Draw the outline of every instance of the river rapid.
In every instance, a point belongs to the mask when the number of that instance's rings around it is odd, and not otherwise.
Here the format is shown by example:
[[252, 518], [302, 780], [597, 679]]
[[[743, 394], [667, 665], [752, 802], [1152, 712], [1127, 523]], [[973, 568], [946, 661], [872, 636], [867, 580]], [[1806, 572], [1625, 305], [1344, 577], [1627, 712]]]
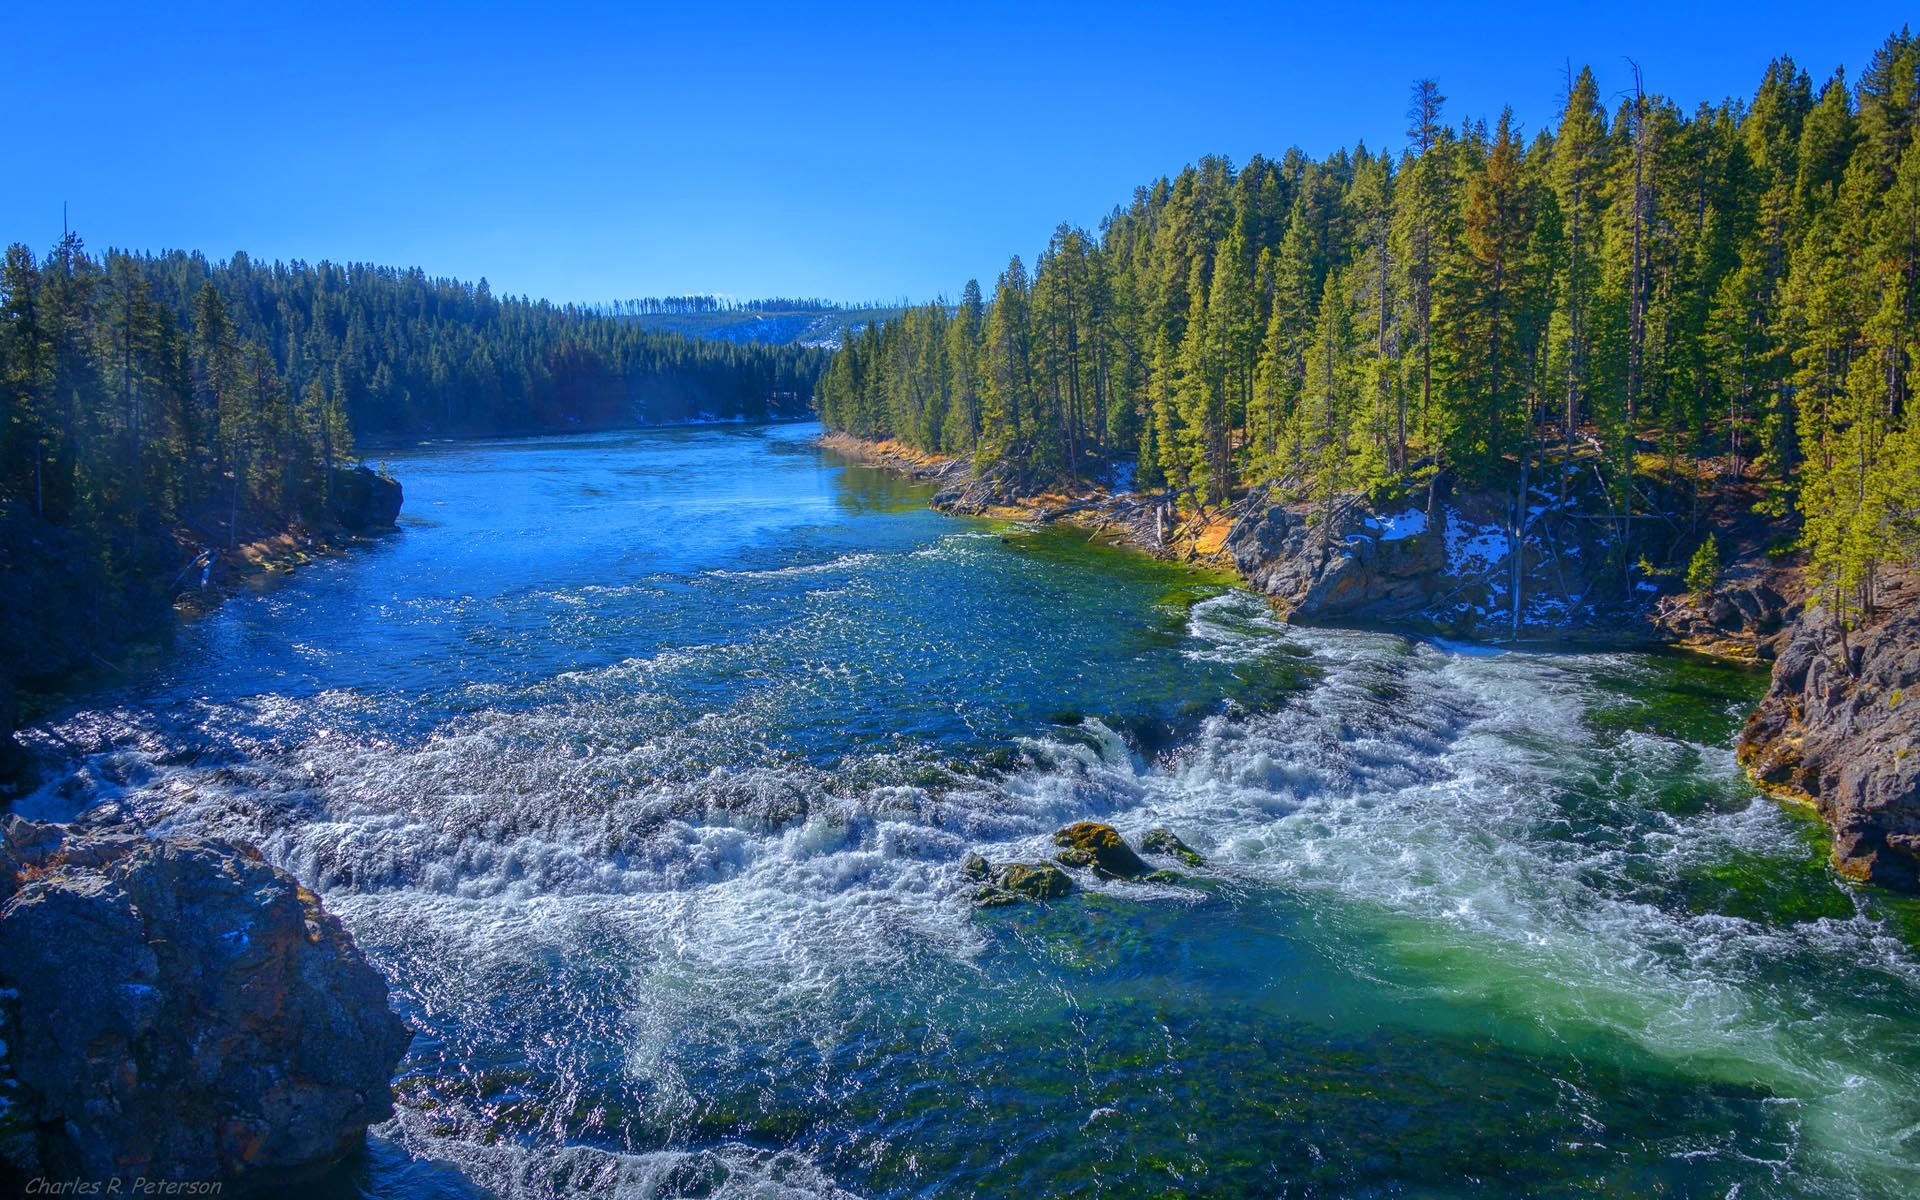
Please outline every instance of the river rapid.
[[[1081, 530], [1028, 531], [931, 513], [924, 489], [816, 450], [816, 426], [660, 430], [426, 447], [390, 460], [408, 498], [398, 534], [228, 601], [127, 682], [85, 695], [23, 736], [63, 768], [21, 811], [60, 820], [102, 804], [153, 829], [244, 837], [321, 894], [383, 974], [417, 1035], [397, 1077], [398, 1115], [311, 1194], [402, 1198], [483, 1196], [1900, 1196], [1920, 1194], [1920, 923], [1911, 903], [1837, 882], [1817, 823], [1754, 792], [1729, 749], [1764, 677], [1672, 655], [1503, 653], [1373, 632], [1292, 629], [1226, 581], [1091, 543]], [[965, 853], [1040, 862], [1058, 825], [1092, 817], [1133, 836], [1168, 825], [1209, 860], [1182, 884], [1092, 883], [1055, 904], [974, 912], [957, 866]]]

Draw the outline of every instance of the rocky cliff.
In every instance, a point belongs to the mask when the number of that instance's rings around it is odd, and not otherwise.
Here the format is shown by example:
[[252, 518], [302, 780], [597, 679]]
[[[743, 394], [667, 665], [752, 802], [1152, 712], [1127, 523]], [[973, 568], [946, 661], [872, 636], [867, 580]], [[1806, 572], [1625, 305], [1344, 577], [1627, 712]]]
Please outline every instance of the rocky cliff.
[[1848, 631], [1822, 609], [1811, 609], [1795, 623], [1775, 663], [1770, 690], [1739, 736], [1738, 755], [1757, 781], [1775, 791], [1814, 804], [1833, 832], [1833, 862], [1848, 877], [1909, 889], [1920, 887], [1920, 589], [1909, 585], [1895, 591], [1878, 620]]
[[1607, 510], [1580, 493], [1558, 502], [1540, 494], [1522, 511], [1506, 493], [1453, 493], [1444, 484], [1397, 503], [1375, 503], [1356, 495], [1329, 502], [1261, 503], [1242, 515], [1223, 542], [1240, 574], [1291, 618], [1310, 620], [1411, 620], [1466, 636], [1498, 636], [1626, 622], [1643, 614], [1668, 585], [1624, 567], [1617, 526], [1595, 515]]
[[392, 1109], [388, 1082], [411, 1034], [388, 1007], [385, 983], [318, 899], [249, 848], [216, 840], [148, 836], [132, 829], [47, 826], [6, 816], [0, 828], [0, 1011], [5, 1022], [0, 1149], [17, 1173], [73, 1179], [220, 1182], [228, 1193], [273, 1185], [338, 1157]]

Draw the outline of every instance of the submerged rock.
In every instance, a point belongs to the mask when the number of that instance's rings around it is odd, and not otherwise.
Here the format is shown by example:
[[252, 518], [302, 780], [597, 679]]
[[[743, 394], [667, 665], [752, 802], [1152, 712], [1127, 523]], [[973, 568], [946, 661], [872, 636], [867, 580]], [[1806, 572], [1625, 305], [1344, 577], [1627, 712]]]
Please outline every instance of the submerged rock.
[[1190, 867], [1199, 867], [1205, 864], [1206, 858], [1185, 843], [1167, 827], [1156, 827], [1148, 832], [1142, 839], [1140, 847], [1143, 852], [1176, 858]]
[[1098, 875], [1105, 878], [1125, 880], [1137, 879], [1149, 873], [1151, 869], [1125, 841], [1112, 826], [1097, 822], [1084, 821], [1059, 829], [1053, 836], [1054, 843], [1064, 849], [1056, 857], [1057, 861], [1068, 866], [1089, 867]]
[[1833, 863], [1842, 875], [1910, 890], [1920, 888], [1920, 604], [1907, 592], [1884, 619], [1863, 629], [1846, 631], [1821, 608], [1803, 614], [1776, 660], [1769, 692], [1740, 735], [1737, 755], [1759, 784], [1812, 803], [1833, 831]]
[[0, 831], [0, 973], [15, 1101], [38, 1131], [30, 1146], [11, 1150], [31, 1172], [94, 1180], [127, 1179], [215, 1182], [234, 1187], [267, 1186], [336, 1158], [360, 1140], [366, 1126], [391, 1114], [390, 1078], [411, 1034], [388, 1007], [386, 984], [316, 897], [249, 847], [211, 839], [153, 836], [117, 829], [73, 830], [6, 817]]

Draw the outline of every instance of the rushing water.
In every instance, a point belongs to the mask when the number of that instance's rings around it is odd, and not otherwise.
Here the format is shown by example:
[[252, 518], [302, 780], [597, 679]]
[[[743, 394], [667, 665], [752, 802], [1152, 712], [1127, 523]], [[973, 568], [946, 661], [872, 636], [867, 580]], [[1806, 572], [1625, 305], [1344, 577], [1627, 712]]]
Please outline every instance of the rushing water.
[[[27, 806], [55, 816], [110, 803], [158, 828], [245, 836], [324, 895], [387, 977], [417, 1036], [397, 1078], [400, 1113], [316, 1193], [380, 1196], [1484, 1195], [1895, 1196], [1920, 1192], [1920, 964], [1912, 909], [1833, 880], [1815, 824], [1758, 796], [1738, 776], [1728, 746], [1760, 678], [1675, 657], [1493, 653], [1372, 633], [1289, 629], [1224, 582], [1087, 542], [1083, 531], [1027, 532], [930, 513], [924, 489], [822, 456], [806, 427], [660, 431], [430, 448], [393, 461], [409, 495], [399, 534], [222, 606], [147, 674], [29, 733], [69, 769]], [[1097, 884], [1053, 905], [973, 912], [956, 868], [963, 853], [1040, 860], [1057, 825], [1090, 816], [1135, 835], [1164, 823], [1210, 858], [1184, 885]]]

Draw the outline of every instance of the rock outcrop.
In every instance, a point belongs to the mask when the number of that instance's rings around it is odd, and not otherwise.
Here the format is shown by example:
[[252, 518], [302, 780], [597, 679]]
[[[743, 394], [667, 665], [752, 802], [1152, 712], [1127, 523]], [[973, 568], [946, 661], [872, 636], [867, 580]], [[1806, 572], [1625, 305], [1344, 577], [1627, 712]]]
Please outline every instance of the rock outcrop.
[[1362, 496], [1346, 496], [1331, 504], [1260, 502], [1238, 520], [1223, 544], [1242, 576], [1289, 618], [1328, 621], [1417, 621], [1466, 636], [1509, 636], [1516, 630], [1633, 626], [1670, 583], [1624, 571], [1615, 522], [1606, 520], [1604, 500], [1578, 490], [1558, 502], [1538, 489], [1523, 513], [1509, 493], [1453, 491], [1443, 483], [1398, 502], [1375, 503]]
[[1661, 597], [1651, 615], [1655, 630], [1677, 645], [1722, 657], [1745, 660], [1774, 660], [1789, 638], [1797, 605], [1781, 592], [1788, 582], [1789, 572], [1755, 572], [1728, 581], [1704, 596], [1684, 592]]
[[403, 502], [403, 489], [399, 482], [363, 466], [352, 468], [334, 468], [330, 500], [330, 513], [337, 523], [351, 532], [362, 533], [394, 527]]
[[95, 1181], [118, 1179], [219, 1182], [228, 1194], [273, 1184], [337, 1158], [391, 1111], [390, 1078], [411, 1034], [388, 1007], [385, 983], [315, 896], [246, 847], [216, 840], [163, 837], [117, 828], [81, 830], [8, 818], [0, 829], [0, 973], [15, 1131], [8, 1155], [29, 1172]]
[[1239, 524], [1225, 546], [1250, 584], [1290, 615], [1327, 617], [1408, 616], [1432, 605], [1440, 593], [1439, 580], [1447, 565], [1444, 541], [1429, 531], [1427, 514], [1419, 508], [1388, 519], [1396, 523], [1382, 531], [1381, 516], [1362, 504], [1350, 504], [1331, 513], [1317, 513], [1310, 505], [1272, 505]]
[[1908, 592], [1878, 622], [1847, 632], [1822, 609], [1810, 609], [1794, 625], [1776, 660], [1769, 692], [1740, 735], [1737, 753], [1756, 781], [1772, 790], [1813, 803], [1833, 831], [1833, 865], [1845, 876], [1906, 889], [1920, 887], [1920, 603]]

